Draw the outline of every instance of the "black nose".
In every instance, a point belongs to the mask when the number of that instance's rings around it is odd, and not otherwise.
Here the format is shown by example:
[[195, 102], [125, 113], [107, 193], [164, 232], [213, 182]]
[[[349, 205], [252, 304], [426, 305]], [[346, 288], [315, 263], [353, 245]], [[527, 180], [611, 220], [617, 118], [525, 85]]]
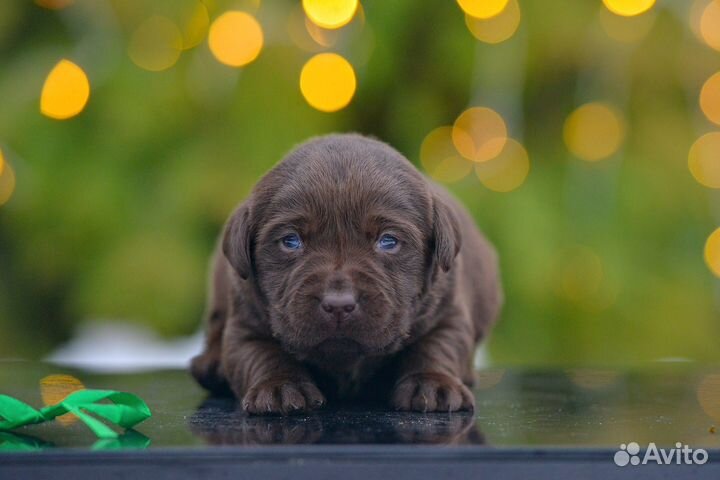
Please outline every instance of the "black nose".
[[357, 305], [355, 297], [352, 293], [346, 292], [332, 292], [325, 294], [321, 302], [322, 309], [326, 312], [336, 314], [349, 313], [355, 310]]

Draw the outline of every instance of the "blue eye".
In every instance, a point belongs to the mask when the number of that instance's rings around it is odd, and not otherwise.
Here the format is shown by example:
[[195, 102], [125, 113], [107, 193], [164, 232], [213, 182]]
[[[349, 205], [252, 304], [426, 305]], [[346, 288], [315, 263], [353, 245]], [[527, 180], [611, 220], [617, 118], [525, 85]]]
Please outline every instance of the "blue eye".
[[289, 250], [299, 250], [302, 246], [302, 242], [298, 234], [290, 234], [285, 236], [281, 240], [281, 242], [284, 247]]
[[389, 234], [383, 234], [380, 238], [377, 243], [377, 247], [381, 250], [388, 251], [395, 249], [399, 244], [399, 242], [397, 238]]

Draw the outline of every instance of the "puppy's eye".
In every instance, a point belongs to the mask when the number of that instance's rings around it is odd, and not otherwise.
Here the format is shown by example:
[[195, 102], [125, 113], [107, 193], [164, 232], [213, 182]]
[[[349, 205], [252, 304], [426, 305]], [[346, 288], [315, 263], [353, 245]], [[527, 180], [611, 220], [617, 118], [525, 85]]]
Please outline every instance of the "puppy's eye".
[[383, 234], [380, 238], [377, 243], [377, 248], [383, 251], [393, 251], [397, 249], [399, 245], [399, 240], [392, 235], [388, 234]]
[[281, 243], [284, 248], [288, 250], [298, 250], [302, 247], [303, 243], [298, 234], [288, 234], [281, 239]]

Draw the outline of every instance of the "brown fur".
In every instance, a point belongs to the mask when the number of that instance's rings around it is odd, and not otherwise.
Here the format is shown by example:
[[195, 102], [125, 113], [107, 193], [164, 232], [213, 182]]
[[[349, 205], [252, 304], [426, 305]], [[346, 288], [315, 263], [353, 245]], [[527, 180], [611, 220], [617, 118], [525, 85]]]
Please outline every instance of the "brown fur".
[[[450, 411], [473, 408], [474, 400], [468, 386], [472, 384], [472, 359], [475, 347], [496, 320], [502, 301], [496, 254], [466, 211], [443, 189], [424, 178], [402, 155], [384, 143], [357, 135], [330, 135], [309, 140], [294, 150], [257, 184], [249, 198], [239, 206], [226, 225], [220, 252], [215, 257], [205, 352], [193, 359], [191, 371], [200, 384], [214, 392], [232, 391], [249, 413], [288, 413], [322, 406], [328, 397], [381, 397], [399, 410]], [[351, 313], [328, 314], [319, 307], [329, 292], [349, 295], [358, 302]], [[377, 239], [388, 231], [400, 240], [400, 248], [393, 254], [376, 248]], [[298, 233], [304, 242], [301, 252], [281, 249], [281, 238], [289, 233]]]

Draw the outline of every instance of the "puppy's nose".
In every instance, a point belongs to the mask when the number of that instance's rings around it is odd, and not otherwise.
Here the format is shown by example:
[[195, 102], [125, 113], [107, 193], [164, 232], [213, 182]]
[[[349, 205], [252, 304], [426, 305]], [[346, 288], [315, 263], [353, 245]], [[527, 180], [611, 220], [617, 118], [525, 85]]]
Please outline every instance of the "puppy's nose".
[[339, 314], [345, 314], [350, 313], [355, 310], [357, 303], [354, 295], [349, 292], [331, 292], [325, 294], [321, 302], [321, 306], [324, 311], [328, 313]]

